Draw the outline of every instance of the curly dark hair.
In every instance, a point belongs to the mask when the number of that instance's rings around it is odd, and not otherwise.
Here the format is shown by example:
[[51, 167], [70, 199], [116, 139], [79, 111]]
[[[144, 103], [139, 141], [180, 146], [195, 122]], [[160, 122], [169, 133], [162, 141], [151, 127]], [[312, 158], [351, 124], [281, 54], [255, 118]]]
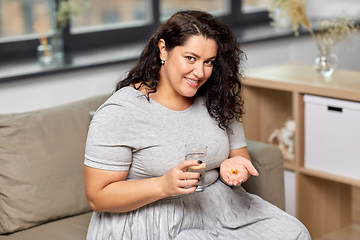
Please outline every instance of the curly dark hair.
[[206, 100], [206, 106], [210, 115], [216, 119], [220, 128], [224, 129], [228, 129], [229, 121], [234, 118], [240, 120], [243, 114], [243, 100], [240, 95], [242, 74], [239, 70], [240, 63], [244, 60], [245, 56], [231, 30], [227, 24], [208, 13], [202, 11], [190, 10], [186, 10], [177, 12], [166, 22], [158, 28], [147, 43], [135, 67], [131, 69], [126, 78], [117, 84], [116, 91], [126, 86], [134, 85], [140, 83], [139, 89], [142, 85], [146, 85], [150, 90], [147, 96], [149, 99], [149, 94], [156, 92], [156, 88], [160, 78], [159, 72], [161, 67], [160, 52], [158, 45], [160, 39], [165, 40], [165, 47], [168, 52], [177, 46], [184, 46], [189, 37], [194, 36], [203, 36], [207, 39], [214, 39], [217, 45], [217, 56], [213, 66], [212, 74], [205, 84], [198, 90], [197, 95], [203, 95]]

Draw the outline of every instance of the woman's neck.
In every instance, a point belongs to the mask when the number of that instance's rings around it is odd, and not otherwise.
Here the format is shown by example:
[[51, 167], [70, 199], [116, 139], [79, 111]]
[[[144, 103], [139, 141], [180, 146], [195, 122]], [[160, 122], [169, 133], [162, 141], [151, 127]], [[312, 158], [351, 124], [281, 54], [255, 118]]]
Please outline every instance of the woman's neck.
[[[164, 85], [160, 83], [162, 81], [160, 81], [157, 87], [157, 91], [154, 93], [150, 93], [149, 96], [153, 101], [155, 101], [161, 105], [165, 107], [174, 111], [183, 111], [189, 108], [193, 104], [195, 97], [185, 97], [175, 93], [174, 91], [169, 91]], [[148, 95], [148, 94], [151, 90], [144, 85], [142, 85], [139, 90], [141, 92], [146, 95]], [[136, 83], [135, 87], [139, 88], [140, 84], [137, 84]]]

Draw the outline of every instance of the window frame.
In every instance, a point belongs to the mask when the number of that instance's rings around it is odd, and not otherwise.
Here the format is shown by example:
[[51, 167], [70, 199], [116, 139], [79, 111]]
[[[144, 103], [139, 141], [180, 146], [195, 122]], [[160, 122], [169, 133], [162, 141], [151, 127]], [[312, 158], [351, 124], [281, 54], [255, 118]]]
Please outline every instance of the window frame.
[[[140, 26], [108, 30], [104, 30], [96, 32], [88, 32], [84, 33], [70, 34], [70, 29], [69, 25], [63, 30], [64, 46], [65, 52], [68, 53], [90, 49], [94, 49], [113, 45], [130, 44], [136, 42], [145, 42], [160, 23], [160, 0], [150, 0], [151, 10], [151, 23], [141, 26]], [[228, 23], [231, 28], [242, 28], [257, 24], [265, 24], [270, 22], [267, 11], [244, 14], [241, 10], [241, 0], [230, 0], [230, 11], [229, 15], [218, 17]], [[29, 39], [27, 40], [23, 40], [8, 42], [4, 42], [0, 43], [0, 61], [5, 61], [24, 58], [32, 58], [36, 57], [36, 49], [39, 43], [37, 39]], [[57, 4], [61, 0], [55, 0]]]

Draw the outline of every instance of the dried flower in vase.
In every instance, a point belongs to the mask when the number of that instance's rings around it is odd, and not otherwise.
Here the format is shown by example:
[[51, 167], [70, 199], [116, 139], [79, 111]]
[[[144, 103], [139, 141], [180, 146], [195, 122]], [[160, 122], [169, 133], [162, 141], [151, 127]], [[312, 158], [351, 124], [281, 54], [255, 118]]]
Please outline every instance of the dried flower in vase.
[[337, 43], [347, 39], [352, 35], [355, 35], [359, 30], [359, 25], [356, 25], [354, 20], [349, 17], [345, 17], [341, 18], [337, 17], [339, 18], [334, 18], [329, 20], [325, 20], [320, 23], [320, 26], [316, 34], [316, 36], [320, 43], [323, 53], [328, 54], [330, 53], [332, 49]]
[[59, 63], [63, 60], [64, 56], [64, 45], [62, 37], [62, 31], [67, 25], [71, 16], [77, 14], [81, 13], [87, 9], [91, 5], [91, 1], [87, 0], [69, 0], [67, 1], [63, 0], [59, 0], [58, 7], [54, 6], [54, 9], [58, 9], [53, 13], [55, 20], [54, 32], [51, 38], [51, 42], [53, 49], [55, 61], [56, 59]]
[[[281, 19], [284, 19], [291, 22], [293, 31], [297, 37], [299, 34], [299, 26], [301, 25], [305, 27], [310, 33], [316, 44], [319, 51], [321, 55], [325, 55], [329, 54], [332, 48], [339, 42], [345, 40], [348, 36], [356, 34], [359, 30], [359, 26], [355, 24], [354, 20], [348, 17], [338, 18], [334, 18], [329, 20], [325, 20], [320, 23], [320, 27], [315, 35], [310, 25], [310, 22], [306, 14], [306, 0], [273, 0], [269, 6], [269, 17], [274, 20], [271, 24], [276, 27]], [[276, 16], [275, 10], [279, 10], [279, 14], [278, 19]]]
[[[290, 22], [291, 22], [292, 28], [295, 33], [296, 36], [300, 35], [299, 34], [298, 29], [299, 31], [299, 25], [302, 25], [308, 28], [310, 27], [310, 23], [307, 16], [305, 12], [306, 3], [302, 0], [273, 0], [269, 7], [269, 16], [275, 21], [271, 24], [275, 26], [279, 25], [279, 20], [284, 19], [285, 19]], [[279, 9], [279, 18], [276, 18], [275, 10], [276, 10]]]
[[[276, 27], [281, 19], [285, 19], [291, 22], [292, 28], [296, 36], [300, 35], [299, 34], [299, 25], [305, 26], [310, 33], [312, 37], [316, 43], [317, 47], [322, 55], [322, 49], [310, 25], [310, 22], [306, 14], [306, 0], [273, 0], [269, 6], [269, 17], [273, 20], [272, 24]], [[276, 18], [275, 10], [279, 10], [279, 18]]]
[[49, 30], [46, 26], [42, 21], [37, 21], [39, 22], [35, 22], [33, 25], [34, 30], [39, 34], [39, 40], [40, 44], [44, 47], [44, 56], [49, 57], [51, 55], [48, 48], [47, 47], [48, 43], [48, 39], [46, 35]]
[[[273, 0], [269, 6], [269, 17], [273, 19], [272, 25], [279, 26], [280, 20], [284, 19], [291, 22], [293, 31], [295, 32], [295, 36], [299, 36], [299, 26], [302, 25], [309, 31], [317, 46], [319, 53], [315, 60], [314, 67], [319, 74], [324, 77], [329, 77], [332, 75], [338, 64], [338, 59], [336, 54], [331, 53], [332, 48], [339, 42], [358, 32], [359, 27], [355, 25], [354, 21], [347, 17], [341, 18], [336, 18], [332, 20], [326, 20], [321, 23], [318, 31], [315, 35], [310, 25], [310, 22], [306, 14], [306, 0]], [[277, 10], [279, 14], [277, 15]]]

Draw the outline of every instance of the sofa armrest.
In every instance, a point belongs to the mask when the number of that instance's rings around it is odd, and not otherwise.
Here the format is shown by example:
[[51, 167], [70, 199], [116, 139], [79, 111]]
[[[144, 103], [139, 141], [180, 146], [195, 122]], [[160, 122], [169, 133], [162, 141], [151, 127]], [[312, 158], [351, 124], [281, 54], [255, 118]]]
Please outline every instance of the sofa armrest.
[[256, 177], [252, 176], [242, 186], [250, 193], [256, 194], [265, 200], [271, 203], [284, 210], [285, 208], [284, 181], [284, 176], [283, 157], [281, 151], [276, 147], [269, 144], [259, 142], [255, 141], [247, 140], [247, 147], [253, 164], [258, 171], [260, 175]]

